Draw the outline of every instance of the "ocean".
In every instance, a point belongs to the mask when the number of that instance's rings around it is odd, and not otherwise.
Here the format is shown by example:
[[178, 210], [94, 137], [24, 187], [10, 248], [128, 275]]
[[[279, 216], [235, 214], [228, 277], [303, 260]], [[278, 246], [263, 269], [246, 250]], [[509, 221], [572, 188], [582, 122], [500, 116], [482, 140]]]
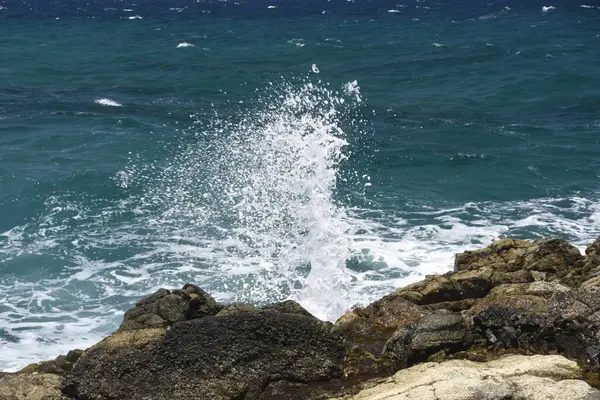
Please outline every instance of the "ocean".
[[334, 320], [352, 306], [364, 305], [389, 292], [433, 274], [452, 270], [454, 253], [484, 247], [497, 238], [564, 237], [584, 250], [600, 233], [600, 3], [589, 0], [502, 1], [412, 0], [220, 0], [0, 0], [0, 370], [11, 371], [72, 349], [88, 347], [116, 329], [124, 314], [140, 297], [161, 287], [176, 288], [193, 281], [222, 301], [265, 303], [293, 298], [321, 319]]

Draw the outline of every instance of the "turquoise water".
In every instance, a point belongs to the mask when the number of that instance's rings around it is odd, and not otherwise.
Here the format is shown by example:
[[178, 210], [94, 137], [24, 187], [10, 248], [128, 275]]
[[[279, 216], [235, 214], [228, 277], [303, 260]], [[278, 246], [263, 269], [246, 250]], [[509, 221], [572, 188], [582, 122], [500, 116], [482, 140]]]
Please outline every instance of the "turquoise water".
[[447, 1], [389, 2], [194, 2], [190, 1], [118, 2], [0, 2], [0, 370], [10, 370], [76, 347], [86, 347], [117, 328], [123, 313], [142, 295], [162, 286], [176, 287], [191, 280], [221, 299], [262, 303], [293, 297], [321, 318], [334, 319], [354, 304], [365, 304], [392, 289], [452, 268], [454, 253], [479, 247], [503, 235], [528, 239], [558, 235], [582, 247], [600, 234], [599, 178], [600, 164], [600, 8], [594, 2], [494, 2], [483, 4]]

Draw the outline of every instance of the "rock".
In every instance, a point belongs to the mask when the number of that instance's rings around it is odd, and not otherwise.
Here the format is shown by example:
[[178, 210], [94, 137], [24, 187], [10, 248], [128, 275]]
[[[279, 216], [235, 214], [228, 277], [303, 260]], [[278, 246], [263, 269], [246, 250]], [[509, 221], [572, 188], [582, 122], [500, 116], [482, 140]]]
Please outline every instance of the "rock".
[[170, 326], [176, 322], [194, 319], [217, 314], [222, 308], [210, 295], [195, 285], [187, 284], [180, 290], [170, 291], [166, 289], [160, 289], [154, 293], [141, 299], [134, 308], [126, 312], [122, 323], [118, 330], [124, 331], [128, 330], [158, 327], [165, 327]]
[[591, 346], [586, 349], [587, 361], [591, 368], [596, 374], [600, 373], [600, 345], [595, 345]]
[[345, 314], [336, 321], [335, 325], [335, 329], [343, 332], [349, 340], [361, 341], [367, 339], [382, 339], [387, 340], [399, 326], [418, 322], [421, 318], [429, 312], [400, 296], [396, 294], [390, 294], [364, 308], [357, 308]]
[[482, 298], [487, 295], [492, 288], [498, 285], [506, 283], [524, 283], [534, 281], [530, 271], [520, 270], [507, 272], [503, 271], [496, 271], [493, 267], [485, 266], [479, 269], [466, 269], [455, 272], [437, 276], [429, 276], [423, 281], [410, 285], [395, 292], [398, 295], [416, 304], [423, 305], [430, 305], [443, 302], [459, 302], [471, 299]]
[[573, 400], [600, 400], [600, 393], [579, 379], [582, 375], [576, 363], [561, 356], [552, 355], [546, 356], [529, 356], [513, 355], [485, 363], [477, 363], [465, 360], [456, 360], [439, 363], [424, 363], [398, 372], [392, 377], [355, 395], [346, 397], [347, 400], [378, 400], [383, 399], [406, 400], [414, 399], [425, 400], [504, 400], [508, 399], [519, 400], [545, 400], [550, 399]]
[[76, 349], [68, 352], [66, 356], [66, 360], [72, 363], [75, 363], [80, 358], [84, 351], [80, 349]]
[[70, 371], [77, 360], [83, 351], [81, 350], [74, 350], [65, 355], [60, 355], [54, 360], [47, 361], [31, 364], [19, 371], [20, 374], [30, 374], [39, 372], [49, 374], [63, 375]]
[[504, 284], [494, 287], [486, 297], [477, 301], [467, 313], [472, 316], [487, 308], [498, 306], [515, 308], [527, 312], [544, 313], [548, 311], [549, 303], [552, 296], [556, 293], [562, 293], [570, 291], [571, 289], [556, 282], [535, 281], [527, 283]]
[[584, 259], [584, 265], [587, 270], [591, 270], [596, 269], [600, 266], [600, 236], [585, 250], [586, 255]]
[[59, 400], [63, 399], [60, 389], [61, 378], [57, 375], [40, 373], [30, 374], [5, 374], [0, 376], [0, 400]]
[[303, 315], [310, 317], [315, 317], [305, 309], [299, 304], [297, 302], [290, 300], [285, 301], [267, 305], [261, 308], [264, 310], [271, 310], [280, 312], [285, 313]]
[[463, 318], [458, 314], [434, 314], [423, 317], [416, 326], [403, 326], [398, 329], [385, 345], [383, 353], [386, 357], [393, 361], [397, 368], [404, 368], [417, 362], [425, 361], [431, 356], [441, 351], [451, 353], [464, 350], [470, 347], [472, 341]]
[[583, 261], [583, 257], [578, 248], [561, 239], [542, 239], [534, 242], [534, 245], [526, 250], [523, 259], [523, 269], [531, 270], [553, 274], [558, 278], [563, 277], [573, 269], [580, 268]]
[[[170, 329], [152, 333], [147, 329], [118, 332], [83, 354], [63, 384], [63, 393], [75, 398], [148, 400], [157, 399], [266, 399], [309, 398], [330, 389], [335, 392], [340, 386], [339, 381], [343, 374], [343, 361], [345, 354], [344, 338], [331, 334], [331, 324], [303, 315], [271, 311], [241, 312], [220, 316], [211, 316], [173, 324]], [[328, 382], [332, 388], [320, 388]], [[144, 332], [148, 334], [135, 337]]]
[[559, 315], [563, 318], [576, 319], [588, 319], [594, 322], [600, 322], [600, 287], [583, 287], [566, 292], [559, 292], [554, 294], [550, 300], [549, 307], [549, 312], [554, 314]]
[[401, 369], [406, 368], [411, 364], [413, 357], [413, 353], [411, 347], [415, 329], [410, 326], [402, 326], [396, 331], [386, 343], [383, 351], [383, 355], [392, 360], [396, 369]]
[[455, 258], [454, 271], [469, 270], [477, 270], [486, 267], [499, 271], [503, 271], [510, 272], [522, 269], [522, 260], [524, 252], [534, 245], [531, 242], [512, 239], [501, 239], [493, 243], [489, 246], [481, 250], [467, 251], [461, 254], [457, 254]]
[[206, 292], [197, 286], [192, 284], [187, 284], [183, 286], [182, 290], [188, 293], [192, 297], [185, 311], [185, 319], [190, 320], [200, 318], [207, 316], [215, 315], [224, 307], [219, 304]]
[[485, 267], [492, 268], [496, 271], [513, 272], [520, 270], [534, 271], [551, 274], [552, 278], [564, 276], [573, 269], [581, 267], [583, 260], [578, 248], [561, 239], [546, 239], [530, 242], [511, 239], [502, 239], [481, 250], [465, 252], [456, 256], [455, 263], [455, 271], [468, 270], [478, 270]]
[[412, 353], [421, 353], [427, 356], [432, 353], [441, 349], [453, 351], [461, 350], [469, 347], [467, 336], [467, 329], [463, 318], [458, 314], [439, 314], [435, 315], [430, 315], [423, 318], [416, 327], [411, 344]]
[[241, 303], [231, 303], [223, 308], [223, 309], [216, 314], [218, 316], [222, 316], [245, 312], [258, 312], [262, 310], [258, 307], [247, 304]]
[[586, 360], [586, 349], [597, 342], [596, 336], [599, 328], [597, 324], [569, 319], [564, 319], [559, 316], [553, 315], [523, 312], [515, 308], [498, 306], [485, 309], [473, 317], [473, 324], [472, 331], [478, 344], [486, 346], [492, 350], [505, 349], [520, 349], [538, 353], [559, 352], [568, 357], [582, 360]]

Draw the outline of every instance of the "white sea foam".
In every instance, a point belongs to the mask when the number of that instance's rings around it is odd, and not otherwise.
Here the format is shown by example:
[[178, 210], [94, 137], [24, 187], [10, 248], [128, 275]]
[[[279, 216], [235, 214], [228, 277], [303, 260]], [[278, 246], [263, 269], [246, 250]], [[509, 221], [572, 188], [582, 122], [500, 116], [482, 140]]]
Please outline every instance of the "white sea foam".
[[288, 40], [287, 43], [292, 44], [293, 44], [298, 47], [304, 47], [306, 44], [305, 40], [301, 38], [293, 38], [295, 39]]
[[143, 19], [144, 18], [138, 15], [136, 15], [134, 16], [127, 17], [127, 19], [132, 20], [140, 19], [139, 20]]
[[442, 47], [442, 44], [435, 42], [431, 44], [435, 47]]
[[542, 12], [547, 12], [553, 10], [557, 9], [553, 6], [543, 6], [542, 8]]
[[398, 13], [401, 11], [397, 9], [390, 9], [389, 8], [388, 13]]
[[196, 46], [192, 44], [187, 42], [181, 42], [183, 43], [179, 43], [176, 47], [177, 48], [181, 48], [194, 47]]
[[95, 99], [94, 103], [101, 105], [115, 107], [122, 107], [122, 104], [119, 103], [113, 100], [106, 98]]
[[316, 64], [312, 64], [311, 69], [311, 70], [313, 73], [317, 73], [318, 74], [320, 72]]

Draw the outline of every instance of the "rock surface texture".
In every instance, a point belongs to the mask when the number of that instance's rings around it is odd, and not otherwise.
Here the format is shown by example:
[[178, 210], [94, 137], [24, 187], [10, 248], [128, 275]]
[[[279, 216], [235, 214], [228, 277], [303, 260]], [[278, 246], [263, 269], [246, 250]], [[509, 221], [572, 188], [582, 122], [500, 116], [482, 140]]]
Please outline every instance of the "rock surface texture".
[[332, 398], [367, 399], [600, 399], [600, 333], [600, 238], [584, 254], [562, 239], [548, 239], [532, 242], [502, 238], [484, 249], [457, 254], [453, 271], [443, 275], [425, 277], [423, 281], [404, 287], [365, 307], [354, 308], [333, 324], [318, 320], [292, 300], [260, 307], [243, 303], [220, 304], [199, 287], [188, 284], [177, 290], [162, 289], [144, 298], [128, 311], [119, 330], [85, 351], [73, 351], [54, 360], [31, 365], [16, 374], [0, 374], [0, 400], [42, 399], [117, 400], [319, 399]]
[[513, 355], [485, 363], [479, 363], [463, 360], [446, 361], [441, 363], [424, 363], [398, 372], [392, 377], [373, 387], [362, 391], [356, 395], [346, 397], [345, 400], [381, 400], [385, 399], [406, 400], [545, 400], [553, 399], [568, 400], [593, 400], [600, 399], [600, 393], [579, 379], [581, 376], [577, 364], [561, 356], [525, 356]]

